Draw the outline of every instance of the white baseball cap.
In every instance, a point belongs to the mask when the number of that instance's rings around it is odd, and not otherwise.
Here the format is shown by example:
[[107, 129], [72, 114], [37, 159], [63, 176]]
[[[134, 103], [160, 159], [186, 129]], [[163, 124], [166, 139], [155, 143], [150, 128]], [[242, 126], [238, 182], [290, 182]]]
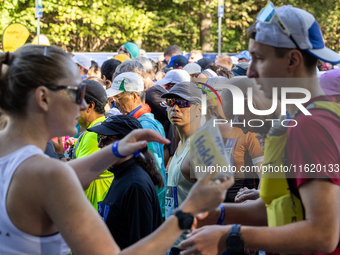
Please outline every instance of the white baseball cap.
[[131, 72], [124, 72], [115, 77], [110, 88], [106, 90], [108, 97], [116, 96], [117, 95], [125, 91], [130, 92], [140, 92], [144, 91], [144, 85], [143, 81], [140, 76], [135, 73]]
[[170, 83], [186, 82], [190, 82], [190, 76], [187, 71], [185, 71], [181, 69], [175, 69], [177, 70], [172, 70], [166, 73], [164, 78], [163, 79], [156, 82], [155, 85], [164, 85]]
[[196, 63], [188, 63], [188, 64], [184, 66], [182, 70], [183, 70], [187, 71], [189, 75], [194, 74], [201, 73], [201, 66]]
[[283, 30], [278, 24], [277, 22], [261, 22], [262, 15], [263, 17], [267, 14], [265, 11], [261, 11], [257, 19], [260, 21], [256, 23], [256, 30], [255, 41], [278, 48], [297, 48], [297, 46], [302, 50], [306, 50], [310, 54], [321, 60], [334, 64], [336, 63], [340, 63], [340, 55], [326, 47], [324, 42], [322, 33], [318, 24], [313, 15], [306, 11], [289, 5], [286, 5], [276, 8], [270, 3], [266, 5], [271, 8], [271, 16], [277, 15], [289, 32], [297, 44], [296, 46], [292, 39]]
[[75, 54], [72, 58], [73, 62], [81, 66], [87, 70], [89, 70], [91, 67], [91, 62], [90, 58], [89, 58], [83, 54]]

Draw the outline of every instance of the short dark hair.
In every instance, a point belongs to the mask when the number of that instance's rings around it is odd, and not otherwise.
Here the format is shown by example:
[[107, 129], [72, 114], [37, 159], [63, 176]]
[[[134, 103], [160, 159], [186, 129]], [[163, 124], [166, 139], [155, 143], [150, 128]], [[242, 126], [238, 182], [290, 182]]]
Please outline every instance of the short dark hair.
[[[308, 74], [315, 74], [316, 70], [317, 62], [318, 62], [318, 58], [315, 57], [304, 50], [299, 50], [301, 53], [303, 57], [303, 61], [306, 68]], [[282, 58], [291, 51], [295, 49], [289, 48], [278, 48], [274, 47], [275, 55], [278, 58]]]
[[93, 68], [93, 71], [96, 72], [97, 72], [100, 67], [98, 65], [96, 61], [92, 60], [91, 61], [91, 68], [89, 69]]
[[102, 80], [105, 74], [106, 79], [112, 81], [112, 79], [113, 75], [116, 70], [116, 69], [122, 62], [118, 60], [114, 59], [108, 59], [110, 60], [106, 60], [102, 65], [101, 70], [101, 76]]
[[[299, 50], [301, 53], [303, 57], [304, 64], [309, 74], [315, 74], [318, 58], [315, 57], [304, 50]], [[278, 58], [282, 58], [292, 50], [295, 50], [291, 48], [280, 48], [274, 47], [275, 52], [275, 56]], [[249, 38], [255, 39], [256, 31], [255, 23], [248, 28], [246, 32]]]
[[171, 56], [175, 54], [176, 55], [181, 55], [183, 54], [179, 46], [175, 45], [170, 45], [164, 52], [164, 56]]
[[105, 105], [104, 105], [100, 102], [94, 98], [90, 96], [86, 95], [85, 96], [85, 100], [89, 105], [92, 101], [95, 104], [94, 109], [95, 112], [99, 114], [104, 114], [105, 112], [105, 108], [104, 110]]
[[215, 63], [209, 63], [211, 64], [207, 65], [206, 69], [210, 69], [215, 72], [218, 76], [222, 76], [227, 78], [229, 79], [233, 77], [234, 77], [234, 73], [232, 71], [225, 67], [220, 65], [218, 65]]

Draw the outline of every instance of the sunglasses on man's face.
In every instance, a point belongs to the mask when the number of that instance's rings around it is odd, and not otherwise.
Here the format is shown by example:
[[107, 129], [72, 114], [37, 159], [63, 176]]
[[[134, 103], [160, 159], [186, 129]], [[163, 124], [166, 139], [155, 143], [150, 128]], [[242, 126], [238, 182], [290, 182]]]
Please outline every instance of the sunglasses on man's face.
[[83, 83], [78, 86], [57, 85], [46, 85], [46, 88], [54, 91], [59, 90], [74, 91], [76, 94], [76, 96], [74, 100], [76, 104], [81, 105], [85, 97], [86, 88], [86, 84]]
[[167, 106], [174, 107], [172, 106], [176, 105], [180, 108], [190, 107], [190, 101], [179, 99], [172, 99], [168, 98], [167, 100], [166, 98], [166, 102]]

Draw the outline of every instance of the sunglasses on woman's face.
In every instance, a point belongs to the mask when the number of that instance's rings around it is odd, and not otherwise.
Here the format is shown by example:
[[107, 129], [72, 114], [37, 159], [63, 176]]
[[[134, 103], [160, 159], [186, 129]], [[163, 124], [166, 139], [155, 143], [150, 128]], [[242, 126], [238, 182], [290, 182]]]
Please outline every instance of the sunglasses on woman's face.
[[166, 102], [167, 106], [174, 107], [172, 106], [176, 105], [180, 108], [190, 107], [190, 101], [179, 99], [175, 99], [170, 98], [166, 99]]
[[76, 104], [81, 105], [85, 97], [86, 88], [86, 84], [83, 84], [83, 83], [78, 86], [57, 85], [46, 85], [46, 89], [47, 88], [54, 91], [58, 90], [75, 91], [76, 95], [75, 100], [74, 100]]
[[102, 146], [103, 147], [107, 146], [107, 145], [112, 143], [117, 140], [118, 140], [122, 139], [116, 136], [109, 136], [97, 134], [97, 137], [98, 147]]

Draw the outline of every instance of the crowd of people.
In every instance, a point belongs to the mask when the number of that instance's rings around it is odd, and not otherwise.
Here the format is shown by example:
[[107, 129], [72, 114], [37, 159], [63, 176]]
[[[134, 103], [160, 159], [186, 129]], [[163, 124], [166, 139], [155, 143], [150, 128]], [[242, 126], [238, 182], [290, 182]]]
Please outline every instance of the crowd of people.
[[[7, 254], [170, 254], [258, 254], [262, 252], [284, 254], [340, 254], [340, 135], [340, 70], [336, 64], [340, 63], [340, 54], [325, 47], [319, 26], [311, 14], [301, 9], [290, 6], [275, 7], [270, 3], [257, 15], [257, 22], [248, 28], [249, 48], [232, 57], [227, 54], [218, 55], [215, 60], [204, 58], [200, 50], [193, 50], [188, 60], [177, 45], [168, 46], [157, 62], [147, 57], [135, 43], [128, 42], [119, 47], [117, 55], [100, 65], [82, 54], [72, 55], [55, 46], [25, 45], [13, 53], [0, 53], [0, 221], [0, 254]], [[200, 179], [195, 172], [190, 140], [211, 118], [224, 124], [215, 127], [222, 136], [228, 161], [236, 170], [232, 177], [216, 177], [209, 171]], [[235, 100], [244, 100], [244, 114], [236, 114]], [[243, 98], [236, 97], [228, 86], [234, 87], [243, 93]], [[307, 91], [307, 100], [301, 100], [301, 91]], [[270, 167], [282, 171], [262, 171]], [[260, 116], [256, 111], [267, 112]], [[291, 104], [282, 105], [285, 100]]]

